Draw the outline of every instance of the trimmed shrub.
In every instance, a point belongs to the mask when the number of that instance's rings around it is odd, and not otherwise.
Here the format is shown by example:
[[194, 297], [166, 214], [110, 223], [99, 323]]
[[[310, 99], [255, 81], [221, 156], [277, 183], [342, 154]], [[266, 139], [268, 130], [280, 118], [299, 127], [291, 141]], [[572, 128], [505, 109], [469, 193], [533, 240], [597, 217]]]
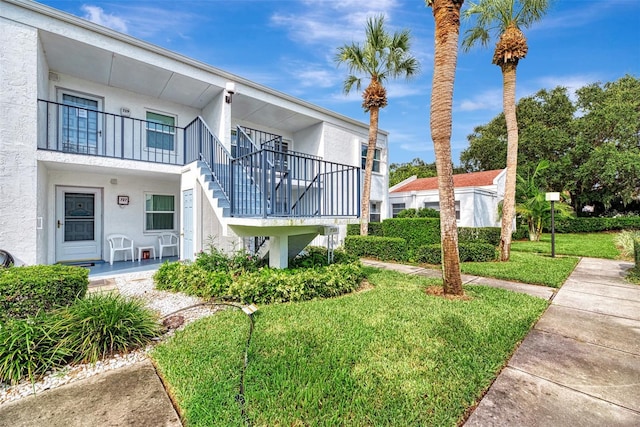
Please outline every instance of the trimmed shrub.
[[52, 368], [64, 366], [71, 353], [62, 346], [58, 345], [61, 337], [54, 326], [59, 322], [59, 318], [56, 314], [42, 312], [36, 316], [25, 319], [8, 319], [5, 324], [0, 324], [0, 381], [14, 384], [26, 377], [33, 381], [39, 376], [44, 374]]
[[636, 238], [635, 240], [634, 238], [634, 251], [635, 269], [636, 271], [640, 271], [640, 239]]
[[[571, 233], [611, 231], [627, 229], [632, 230], [640, 230], [640, 217], [636, 216], [630, 216], [626, 217], [621, 217], [611, 218], [599, 217], [595, 218], [589, 217], [588, 218], [582, 217], [563, 219], [555, 219], [555, 231], [559, 233]], [[549, 232], [550, 230], [547, 226], [544, 231]]]
[[309, 300], [316, 298], [326, 298], [338, 296], [356, 290], [364, 276], [363, 269], [358, 262], [346, 264], [334, 264], [324, 267], [304, 269], [274, 269], [264, 268], [258, 271], [244, 274], [237, 277], [229, 289], [229, 295], [234, 298], [245, 303], [258, 303], [265, 304], [281, 302], [289, 302]]
[[[522, 240], [527, 238], [528, 236], [528, 226], [525, 224], [521, 224], [517, 226], [515, 230], [513, 230], [512, 237], [513, 240]], [[498, 243], [499, 245], [499, 240]]]
[[209, 271], [200, 265], [192, 263], [172, 262], [165, 262], [154, 275], [155, 287], [160, 290], [167, 290], [177, 292], [181, 292], [207, 299], [214, 297], [218, 297], [227, 295], [229, 286], [233, 279], [232, 275], [225, 271]]
[[88, 269], [80, 267], [60, 265], [36, 265], [30, 266], [13, 267], [6, 269], [0, 269], [0, 322], [4, 321], [9, 318], [23, 318], [35, 315], [40, 311], [49, 311], [56, 308], [70, 305], [75, 299], [84, 297], [88, 287]]
[[407, 256], [406, 246], [406, 241], [401, 238], [370, 236], [346, 236], [344, 244], [345, 250], [350, 254], [360, 257], [371, 257], [383, 260], [393, 260], [400, 261], [405, 260]]
[[392, 237], [397, 238], [403, 238], [406, 242], [407, 249], [410, 251], [414, 250], [421, 246], [429, 244], [434, 244], [440, 242], [440, 221], [436, 218], [392, 218], [383, 221], [384, 238]]
[[459, 243], [480, 243], [482, 242], [491, 244], [496, 247], [500, 241], [501, 227], [458, 227], [458, 235]]
[[[494, 245], [487, 243], [459, 243], [459, 253], [461, 262], [485, 262], [497, 259], [496, 249]], [[419, 247], [416, 251], [416, 259], [418, 262], [422, 262], [430, 264], [441, 264], [441, 244], [432, 244]]]
[[[376, 236], [383, 237], [383, 228], [381, 222], [369, 222], [368, 225], [368, 235], [372, 236]], [[347, 224], [347, 235], [360, 235], [360, 224]]]
[[77, 301], [60, 312], [60, 321], [56, 324], [55, 329], [64, 336], [58, 345], [72, 354], [71, 360], [75, 362], [95, 362], [99, 359], [120, 352], [125, 352], [144, 346], [153, 338], [161, 334], [161, 327], [157, 321], [157, 315], [145, 307], [142, 301], [127, 298], [111, 293], [98, 293]]
[[418, 209], [410, 208], [399, 212], [397, 215], [397, 218], [440, 218], [440, 213], [438, 210], [430, 208], [422, 208]]
[[[294, 258], [289, 264], [289, 268], [310, 268], [330, 265], [328, 264], [327, 247], [309, 246], [305, 248], [305, 250]], [[348, 253], [343, 249], [338, 248], [333, 251], [333, 263], [338, 264], [342, 264], [354, 262], [358, 260], [357, 256]]]
[[228, 272], [247, 271], [254, 271], [263, 266], [265, 261], [255, 256], [250, 254], [246, 250], [241, 250], [228, 254], [210, 244], [208, 252], [201, 252], [197, 254], [195, 264], [208, 271]]

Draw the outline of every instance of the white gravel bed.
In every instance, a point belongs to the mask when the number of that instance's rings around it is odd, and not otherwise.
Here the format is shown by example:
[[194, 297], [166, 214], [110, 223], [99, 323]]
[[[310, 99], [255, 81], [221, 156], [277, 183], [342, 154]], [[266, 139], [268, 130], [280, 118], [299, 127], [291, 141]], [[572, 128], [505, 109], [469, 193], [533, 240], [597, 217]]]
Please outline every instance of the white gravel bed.
[[[152, 345], [126, 354], [118, 355], [99, 361], [94, 364], [87, 364], [68, 366], [58, 370], [51, 371], [34, 383], [24, 380], [13, 386], [0, 382], [0, 405], [34, 394], [79, 380], [110, 370], [119, 368], [139, 362], [149, 357], [148, 352], [154, 347]], [[118, 276], [114, 280], [119, 293], [124, 296], [138, 298], [144, 301], [145, 305], [164, 317], [178, 310], [201, 303], [202, 299], [182, 294], [156, 290], [152, 278], [153, 272], [142, 272]], [[215, 313], [220, 307], [211, 307], [203, 306], [182, 311], [178, 314], [184, 317], [186, 324], [205, 316]], [[165, 339], [173, 333], [173, 330], [160, 338]]]

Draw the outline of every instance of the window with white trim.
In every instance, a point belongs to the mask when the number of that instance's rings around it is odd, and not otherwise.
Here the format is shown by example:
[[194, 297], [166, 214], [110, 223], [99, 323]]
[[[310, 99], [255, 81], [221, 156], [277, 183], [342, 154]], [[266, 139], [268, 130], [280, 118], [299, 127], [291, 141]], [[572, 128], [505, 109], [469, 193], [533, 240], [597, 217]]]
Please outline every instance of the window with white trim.
[[406, 204], [404, 203], [395, 203], [393, 204], [392, 205], [392, 217], [395, 218], [396, 218], [399, 212], [406, 209]]
[[[372, 172], [380, 172], [381, 149], [377, 148], [375, 148], [374, 152], [374, 156]], [[367, 149], [367, 145], [363, 144], [362, 145], [362, 150], [361, 157], [362, 155], [361, 166], [362, 170], [365, 170], [366, 164]]]
[[[430, 208], [435, 210], [440, 211], [440, 209], [439, 202], [424, 202], [423, 208]], [[460, 201], [455, 201], [455, 206], [456, 220], [460, 220]]]
[[380, 202], [372, 202], [370, 203], [369, 222], [379, 222], [381, 221], [380, 208]]
[[146, 143], [148, 148], [166, 150], [171, 151], [175, 151], [175, 137], [176, 133], [175, 122], [175, 117], [165, 115], [148, 111], [146, 114], [146, 135], [147, 139]]
[[145, 196], [145, 231], [161, 231], [174, 230], [175, 214], [175, 195], [154, 194], [148, 193]]

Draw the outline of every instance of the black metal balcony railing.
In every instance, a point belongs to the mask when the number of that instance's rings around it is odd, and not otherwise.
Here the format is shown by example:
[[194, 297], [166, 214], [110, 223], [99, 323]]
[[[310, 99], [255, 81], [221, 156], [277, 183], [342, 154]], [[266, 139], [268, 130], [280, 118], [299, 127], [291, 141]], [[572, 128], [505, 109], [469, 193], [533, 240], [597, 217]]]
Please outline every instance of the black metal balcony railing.
[[39, 123], [44, 138], [40, 138], [38, 144], [39, 149], [86, 155], [178, 165], [184, 165], [185, 142], [183, 128], [145, 120], [138, 119], [50, 101], [39, 100]]
[[243, 128], [238, 127], [235, 159], [199, 116], [184, 128], [43, 100], [39, 100], [39, 123], [41, 134], [38, 144], [38, 149], [97, 156], [178, 165], [184, 165], [200, 159], [207, 164], [224, 197], [230, 203], [230, 215], [237, 217], [358, 217], [360, 213], [360, 168], [326, 161], [317, 156], [285, 150], [281, 137], [249, 129], [250, 133], [268, 139], [258, 146]]

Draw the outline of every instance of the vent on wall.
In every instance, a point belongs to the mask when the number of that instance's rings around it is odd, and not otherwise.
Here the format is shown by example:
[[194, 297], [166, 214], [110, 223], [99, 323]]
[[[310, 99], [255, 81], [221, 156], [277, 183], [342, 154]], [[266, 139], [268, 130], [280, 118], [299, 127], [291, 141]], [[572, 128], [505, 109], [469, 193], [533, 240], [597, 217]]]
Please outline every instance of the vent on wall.
[[57, 73], [53, 72], [49, 72], [49, 73], [48, 77], [50, 81], [55, 81], [55, 82], [59, 81], [59, 75]]

